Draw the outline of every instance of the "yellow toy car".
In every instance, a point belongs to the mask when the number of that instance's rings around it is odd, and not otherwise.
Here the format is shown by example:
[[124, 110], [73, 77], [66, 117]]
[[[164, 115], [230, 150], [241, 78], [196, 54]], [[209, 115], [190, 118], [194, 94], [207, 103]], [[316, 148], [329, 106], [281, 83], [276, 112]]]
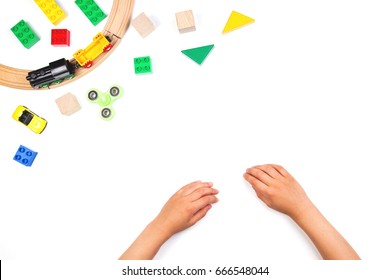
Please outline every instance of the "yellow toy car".
[[46, 127], [47, 125], [47, 121], [34, 113], [26, 107], [21, 105], [19, 105], [14, 112], [12, 116], [16, 121], [20, 122], [28, 127], [29, 129], [38, 134], [41, 134]]

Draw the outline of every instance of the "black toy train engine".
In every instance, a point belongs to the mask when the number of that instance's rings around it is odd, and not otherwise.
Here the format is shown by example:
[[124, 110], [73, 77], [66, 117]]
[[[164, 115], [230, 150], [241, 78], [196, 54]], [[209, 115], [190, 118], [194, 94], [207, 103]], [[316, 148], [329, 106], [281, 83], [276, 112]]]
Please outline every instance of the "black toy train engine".
[[75, 67], [67, 60], [63, 58], [53, 62], [49, 63], [49, 66], [44, 67], [40, 69], [29, 72], [26, 78], [29, 81], [31, 86], [35, 89], [48, 87], [52, 85], [60, 83], [65, 80], [74, 78], [75, 72]]

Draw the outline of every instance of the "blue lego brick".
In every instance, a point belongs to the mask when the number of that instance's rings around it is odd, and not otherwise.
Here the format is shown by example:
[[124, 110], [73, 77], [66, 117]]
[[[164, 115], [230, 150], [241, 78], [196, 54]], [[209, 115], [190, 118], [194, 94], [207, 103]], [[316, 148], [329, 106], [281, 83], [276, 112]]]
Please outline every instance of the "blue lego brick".
[[23, 45], [25, 48], [29, 49], [41, 39], [34, 33], [34, 32], [28, 24], [23, 20], [20, 20], [16, 25], [11, 28], [11, 30], [18, 39]]
[[26, 166], [31, 166], [36, 157], [38, 153], [33, 151], [22, 145], [20, 145], [20, 146], [14, 157], [14, 160]]

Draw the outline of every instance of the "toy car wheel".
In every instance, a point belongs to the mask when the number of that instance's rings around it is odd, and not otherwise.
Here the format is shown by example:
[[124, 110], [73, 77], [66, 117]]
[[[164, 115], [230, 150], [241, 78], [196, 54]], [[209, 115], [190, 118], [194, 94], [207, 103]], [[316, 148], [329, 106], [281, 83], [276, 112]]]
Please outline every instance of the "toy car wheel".
[[88, 91], [88, 99], [92, 101], [96, 100], [98, 98], [98, 94], [97, 91], [93, 90], [92, 89], [89, 93]]
[[121, 90], [117, 87], [113, 87], [111, 88], [110, 88], [109, 92], [111, 96], [115, 97], [119, 95], [120, 91]]
[[101, 116], [104, 118], [109, 118], [111, 115], [112, 114], [111, 109], [107, 108], [103, 108], [101, 112]]

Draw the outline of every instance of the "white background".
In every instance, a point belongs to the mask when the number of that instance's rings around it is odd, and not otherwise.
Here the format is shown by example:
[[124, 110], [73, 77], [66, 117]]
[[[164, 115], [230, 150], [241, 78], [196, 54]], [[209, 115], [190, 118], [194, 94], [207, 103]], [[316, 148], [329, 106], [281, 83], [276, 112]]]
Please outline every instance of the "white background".
[[[205, 263], [282, 263], [290, 260], [309, 261], [321, 258], [303, 233], [289, 218], [266, 207], [242, 178], [245, 169], [255, 164], [274, 163], [283, 165], [302, 185], [314, 203], [351, 244], [363, 259], [376, 262], [387, 258], [390, 245], [388, 190], [389, 186], [389, 75], [389, 1], [307, 1], [169, 0], [136, 0], [132, 17], [144, 12], [156, 23], [157, 29], [144, 40], [131, 25], [118, 47], [101, 65], [79, 80], [49, 91], [24, 91], [0, 86], [0, 258], [19, 261], [37, 259], [110, 261], [118, 258], [177, 189], [194, 180], [212, 181], [220, 191], [219, 201], [197, 225], [175, 236], [164, 245], [155, 259], [174, 263], [178, 261]], [[1, 22], [0, 29], [0, 63], [18, 68], [38, 69], [59, 58], [71, 58], [75, 51], [88, 45], [95, 34], [103, 29], [106, 20], [94, 27], [72, 1], [57, 1], [69, 16], [57, 26], [52, 25], [33, 1], [11, 1], [0, 9]], [[86, 101], [86, 92], [93, 87], [105, 92], [114, 83], [124, 88], [124, 96], [114, 103], [116, 117], [107, 123], [99, 118], [99, 106]], [[46, 130], [39, 136], [13, 120], [11, 116], [17, 105], [23, 105], [49, 121]], [[9, 29], [21, 19], [27, 21], [42, 39], [27, 51]], [[83, 108], [69, 118], [61, 114], [54, 100], [68, 92], [75, 94]], [[254, 18], [255, 23], [222, 36], [222, 30], [232, 10]], [[197, 29], [194, 33], [179, 34], [174, 13], [193, 9]], [[182, 54], [181, 50], [211, 44], [216, 45], [201, 67]], [[51, 28], [68, 28], [71, 32], [71, 47], [57, 48], [50, 45]], [[39, 152], [32, 167], [25, 167], [12, 159], [20, 144]], [[133, 57], [149, 55], [152, 60], [153, 75], [134, 75]], [[110, 13], [112, 1], [97, 1], [104, 11]]]

